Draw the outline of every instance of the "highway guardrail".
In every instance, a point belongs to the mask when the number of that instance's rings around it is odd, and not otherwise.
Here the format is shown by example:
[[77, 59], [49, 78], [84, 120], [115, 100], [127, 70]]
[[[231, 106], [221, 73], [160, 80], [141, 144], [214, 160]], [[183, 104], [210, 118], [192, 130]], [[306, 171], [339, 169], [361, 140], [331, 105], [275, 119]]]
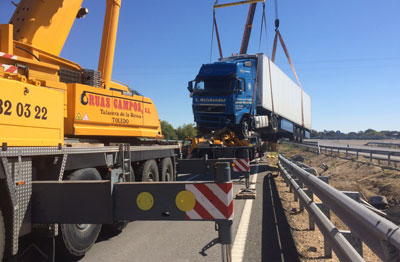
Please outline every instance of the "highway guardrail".
[[[331, 247], [341, 261], [364, 261], [362, 257], [362, 241], [383, 261], [399, 261], [400, 257], [400, 228], [393, 223], [370, 210], [352, 198], [359, 200], [359, 194], [353, 194], [356, 192], [342, 192], [334, 188], [324, 181], [326, 177], [317, 177], [301, 168], [296, 163], [292, 162], [279, 154], [279, 166], [281, 174], [287, 184], [294, 192], [295, 196], [295, 200], [300, 199], [300, 209], [306, 208], [310, 216], [310, 229], [313, 229], [314, 222], [317, 224], [325, 239], [325, 256], [329, 257]], [[348, 227], [351, 232], [338, 230], [329, 219], [331, 209]], [[313, 200], [313, 193], [322, 201], [322, 204], [315, 203]]]
[[348, 157], [349, 153], [356, 155], [357, 160], [362, 153], [364, 156], [369, 157], [369, 160], [372, 161], [372, 159], [381, 160], [386, 160], [390, 167], [392, 162], [399, 162], [400, 160], [392, 159], [392, 156], [400, 157], [400, 151], [393, 150], [377, 149], [371, 149], [346, 146], [334, 146], [322, 145], [318, 142], [309, 141], [302, 143], [296, 143], [288, 141], [282, 141], [283, 143], [292, 144], [305, 147], [312, 149], [315, 149], [318, 154], [322, 152], [329, 153], [332, 155], [335, 153], [339, 154], [344, 152]]

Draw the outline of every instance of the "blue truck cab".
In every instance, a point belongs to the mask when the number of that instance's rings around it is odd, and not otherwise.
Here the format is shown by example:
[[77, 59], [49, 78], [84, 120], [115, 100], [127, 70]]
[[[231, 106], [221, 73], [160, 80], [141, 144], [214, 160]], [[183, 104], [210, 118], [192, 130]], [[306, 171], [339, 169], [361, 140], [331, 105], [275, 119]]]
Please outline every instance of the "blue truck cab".
[[192, 107], [195, 121], [200, 134], [208, 134], [212, 131], [223, 129], [225, 127], [234, 131], [240, 136], [245, 137], [249, 129], [251, 115], [255, 114], [256, 107], [251, 105], [256, 103], [256, 97], [254, 88], [256, 79], [257, 63], [257, 59], [239, 59], [222, 62], [217, 62], [210, 64], [203, 64], [195, 80], [189, 82], [188, 88], [191, 93], [193, 101]]

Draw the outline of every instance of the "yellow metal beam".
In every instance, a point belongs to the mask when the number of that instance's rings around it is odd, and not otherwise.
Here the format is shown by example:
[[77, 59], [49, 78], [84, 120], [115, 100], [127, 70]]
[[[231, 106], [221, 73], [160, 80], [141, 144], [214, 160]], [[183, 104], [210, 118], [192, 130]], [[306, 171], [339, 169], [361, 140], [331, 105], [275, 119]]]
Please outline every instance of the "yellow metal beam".
[[98, 69], [101, 72], [105, 87], [109, 88], [110, 87], [112, 72], [115, 48], [117, 34], [117, 30], [119, 17], [119, 13], [121, 4], [121, 0], [106, 0], [106, 13], [104, 21], [102, 40]]
[[242, 1], [229, 3], [221, 4], [214, 4], [214, 9], [226, 7], [236, 6], [238, 5], [249, 4], [261, 2], [265, 2], [265, 0], [245, 0], [247, 1]]

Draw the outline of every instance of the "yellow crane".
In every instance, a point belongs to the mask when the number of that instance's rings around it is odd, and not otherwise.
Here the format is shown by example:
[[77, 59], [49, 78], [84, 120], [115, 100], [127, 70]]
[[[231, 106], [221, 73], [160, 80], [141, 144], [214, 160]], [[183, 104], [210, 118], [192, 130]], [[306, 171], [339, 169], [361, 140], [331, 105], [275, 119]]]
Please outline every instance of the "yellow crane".
[[101, 48], [97, 70], [86, 70], [76, 63], [59, 56], [75, 19], [87, 15], [87, 10], [81, 7], [82, 0], [51, 0], [37, 1], [21, 0], [18, 4], [9, 24], [0, 24], [0, 127], [2, 131], [0, 135], [0, 142], [9, 146], [52, 146], [63, 145], [65, 137], [95, 137], [99, 139], [114, 137], [128, 137], [126, 141], [135, 137], [162, 138], [160, 123], [156, 108], [150, 98], [144, 97], [132, 90], [126, 85], [111, 79], [121, 0], [106, 0], [106, 7]]

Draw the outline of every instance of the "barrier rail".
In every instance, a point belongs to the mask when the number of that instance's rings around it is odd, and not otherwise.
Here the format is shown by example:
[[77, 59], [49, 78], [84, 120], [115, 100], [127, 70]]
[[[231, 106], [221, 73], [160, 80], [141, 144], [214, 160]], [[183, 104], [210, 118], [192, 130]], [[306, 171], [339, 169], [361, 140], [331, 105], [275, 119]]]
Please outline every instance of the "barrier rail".
[[[282, 175], [286, 182], [295, 193], [295, 198], [300, 198], [300, 209], [306, 208], [310, 216], [310, 229], [312, 229], [314, 221], [318, 226], [324, 236], [326, 245], [325, 246], [325, 255], [329, 255], [329, 251], [330, 247], [334, 250], [340, 261], [364, 261], [359, 253], [362, 253], [361, 240], [381, 259], [386, 262], [393, 261], [400, 261], [400, 230], [398, 226], [378, 215], [348, 196], [353, 192], [346, 192], [346, 194], [332, 187], [323, 181], [323, 177], [317, 177], [307, 172], [281, 155], [280, 154], [278, 164]], [[330, 213], [331, 209], [349, 228], [351, 233], [338, 230], [328, 218]], [[319, 205], [312, 201], [314, 193], [324, 203]], [[346, 239], [351, 239], [352, 247]], [[308, 190], [303, 190], [304, 184]]]
[[[400, 151], [398, 150], [372, 149], [352, 147], [336, 146], [320, 145], [319, 142], [304, 142], [303, 144], [286, 141], [282, 143], [292, 144], [310, 148], [316, 150], [318, 154], [322, 152], [329, 153], [329, 151], [332, 156], [335, 153], [339, 154], [340, 153], [345, 153], [347, 157], [351, 152], [358, 159], [360, 155], [364, 154], [363, 156], [369, 157], [370, 161], [373, 159], [380, 160], [384, 160], [388, 161], [388, 166], [391, 166], [391, 162], [400, 162], [400, 159], [392, 159], [392, 156], [400, 157]], [[384, 157], [377, 157], [382, 156]]]

